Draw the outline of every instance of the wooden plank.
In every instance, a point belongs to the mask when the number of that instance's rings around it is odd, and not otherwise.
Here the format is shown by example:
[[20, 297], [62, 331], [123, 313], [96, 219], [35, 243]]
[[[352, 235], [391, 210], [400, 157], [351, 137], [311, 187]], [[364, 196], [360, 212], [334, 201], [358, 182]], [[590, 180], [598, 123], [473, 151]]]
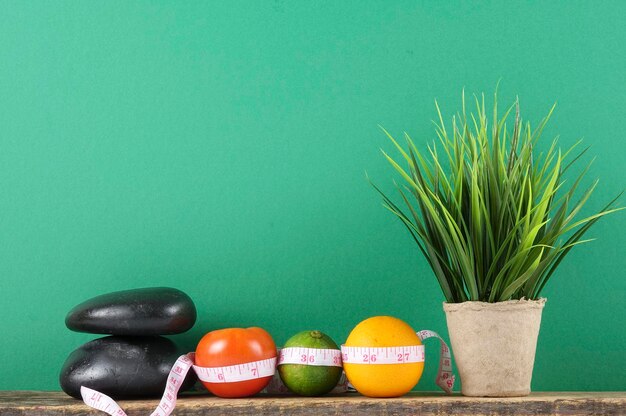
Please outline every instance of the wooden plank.
[[[174, 415], [184, 416], [243, 415], [291, 415], [295, 416], [314, 415], [413, 415], [426, 416], [456, 415], [561, 415], [565, 416], [582, 415], [626, 415], [626, 392], [560, 392], [556, 393], [540, 392], [521, 398], [474, 398], [457, 395], [448, 396], [437, 393], [412, 393], [401, 398], [385, 399], [373, 399], [354, 394], [316, 398], [264, 396], [242, 399], [224, 399], [203, 395], [184, 396], [179, 399]], [[18, 391], [0, 391], [0, 416], [52, 416], [105, 415], [60, 392]], [[131, 416], [148, 416], [156, 407], [158, 400], [135, 400], [131, 401], [120, 401], [120, 405]]]

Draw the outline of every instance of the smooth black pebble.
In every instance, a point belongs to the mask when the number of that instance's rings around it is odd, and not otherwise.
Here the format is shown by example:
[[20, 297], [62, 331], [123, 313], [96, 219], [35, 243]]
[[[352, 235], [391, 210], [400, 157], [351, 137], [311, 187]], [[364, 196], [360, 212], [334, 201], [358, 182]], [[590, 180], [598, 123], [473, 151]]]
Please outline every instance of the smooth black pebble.
[[153, 335], [168, 335], [182, 333], [193, 327], [197, 316], [195, 305], [189, 296], [178, 289], [157, 287], [129, 290], [109, 293], [92, 298], [74, 307], [67, 315], [65, 321], [67, 327], [72, 331], [105, 334], [142, 336]]
[[[85, 386], [110, 396], [114, 399], [143, 398], [157, 398], [162, 396], [170, 370], [178, 357], [184, 353], [169, 339], [162, 337], [129, 337], [109, 336], [88, 342], [72, 352], [63, 365], [60, 375], [60, 386], [68, 395], [81, 399], [80, 387]], [[181, 391], [191, 388], [196, 380], [194, 371], [190, 370], [182, 386]]]

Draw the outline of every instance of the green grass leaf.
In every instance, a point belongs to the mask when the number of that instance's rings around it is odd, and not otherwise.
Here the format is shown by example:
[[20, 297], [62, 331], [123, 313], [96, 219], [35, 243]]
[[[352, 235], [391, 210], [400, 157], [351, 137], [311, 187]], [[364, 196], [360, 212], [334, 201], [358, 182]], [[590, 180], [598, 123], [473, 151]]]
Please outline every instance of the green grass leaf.
[[[436, 140], [422, 149], [404, 132], [405, 148], [388, 131], [380, 127], [400, 156], [395, 158], [381, 148], [384, 157], [403, 181], [396, 185], [406, 213], [377, 186], [370, 182], [383, 199], [383, 206], [402, 222], [432, 269], [448, 302], [475, 300], [494, 302], [524, 297], [536, 299], [572, 247], [592, 241], [581, 237], [601, 218], [624, 208], [614, 206], [621, 193], [600, 211], [581, 218], [577, 217], [597, 187], [597, 181], [593, 182], [573, 204], [575, 193], [588, 172], [591, 163], [586, 165], [571, 184], [565, 176], [587, 151], [588, 147], [574, 154], [580, 140], [563, 152], [556, 137], [545, 152], [537, 152], [541, 135], [555, 108], [555, 104], [534, 130], [528, 121], [522, 122], [519, 100], [510, 105], [502, 116], [498, 116], [497, 93], [495, 97], [490, 126], [486, 113], [485, 96], [474, 95], [475, 110], [467, 113], [463, 91], [461, 113], [452, 117], [451, 128], [447, 129], [439, 105], [435, 102], [438, 122], [434, 122]], [[513, 116], [512, 131], [507, 130], [507, 122]]]

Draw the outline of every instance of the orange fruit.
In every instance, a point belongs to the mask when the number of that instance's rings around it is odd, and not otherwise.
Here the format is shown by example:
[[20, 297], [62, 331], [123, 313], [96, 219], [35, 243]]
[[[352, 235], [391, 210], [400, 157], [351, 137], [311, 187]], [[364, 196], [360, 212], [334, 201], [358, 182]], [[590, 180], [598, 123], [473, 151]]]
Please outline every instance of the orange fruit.
[[[344, 363], [344, 370], [348, 379], [358, 392], [368, 397], [399, 397], [409, 392], [418, 382], [422, 374], [424, 366], [423, 362], [416, 363], [378, 364]], [[414, 346], [422, 344], [416, 333], [408, 324], [401, 320], [390, 316], [375, 316], [361, 322], [353, 329], [345, 343], [347, 347], [389, 347]]]

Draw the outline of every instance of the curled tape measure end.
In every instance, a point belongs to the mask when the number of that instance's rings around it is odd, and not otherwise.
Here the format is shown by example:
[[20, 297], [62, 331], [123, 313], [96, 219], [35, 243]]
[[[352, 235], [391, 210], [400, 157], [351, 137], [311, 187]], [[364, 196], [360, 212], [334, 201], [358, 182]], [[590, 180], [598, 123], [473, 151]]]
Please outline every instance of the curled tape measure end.
[[84, 402], [89, 406], [93, 408], [104, 412], [112, 416], [127, 416], [126, 414], [112, 398], [102, 393], [81, 385], [80, 392]]
[[440, 342], [440, 356], [438, 373], [435, 381], [438, 386], [447, 393], [451, 395], [455, 380], [455, 376], [452, 372], [452, 360], [450, 350], [448, 346], [441, 336], [439, 336], [436, 332], [428, 330], [423, 330], [416, 333], [422, 341], [429, 338], [438, 338]]

